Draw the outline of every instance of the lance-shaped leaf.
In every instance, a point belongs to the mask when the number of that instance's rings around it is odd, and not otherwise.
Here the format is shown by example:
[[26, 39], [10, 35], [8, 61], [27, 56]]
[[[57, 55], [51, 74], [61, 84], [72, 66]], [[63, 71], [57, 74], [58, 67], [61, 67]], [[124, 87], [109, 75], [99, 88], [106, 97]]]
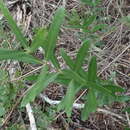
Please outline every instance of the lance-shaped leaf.
[[51, 61], [55, 68], [60, 69], [60, 65], [55, 55], [54, 55], [52, 56], [51, 57]]
[[81, 86], [80, 86], [75, 82], [73, 81], [75, 80], [71, 80], [68, 85], [66, 94], [64, 98], [62, 100], [60, 104], [59, 104], [57, 109], [59, 110], [57, 111], [64, 110], [66, 111], [64, 112], [66, 112], [68, 117], [70, 117], [72, 112], [73, 105], [76, 93], [83, 87]]
[[83, 22], [82, 28], [86, 30], [91, 24], [95, 21], [96, 17], [97, 16], [93, 15], [91, 16], [90, 16], [84, 19], [84, 24]]
[[55, 83], [58, 83], [63, 85], [68, 86], [68, 85], [70, 81], [70, 79], [62, 78], [57, 78], [55, 81]]
[[106, 87], [102, 87], [104, 86], [95, 82], [88, 81], [84, 78], [80, 76], [77, 72], [72, 71], [74, 70], [65, 69], [67, 70], [62, 70], [62, 73], [64, 76], [74, 80], [75, 81], [80, 85], [85, 87], [83, 88], [92, 88], [100, 92], [102, 92], [108, 95], [115, 96], [115, 95], [111, 89], [110, 90], [108, 86], [108, 88]]
[[86, 56], [88, 52], [90, 46], [90, 42], [86, 40], [87, 41], [84, 41], [82, 45], [77, 54], [77, 56], [75, 62], [75, 71], [79, 71], [79, 70], [82, 66], [84, 62]]
[[100, 30], [105, 28], [106, 27], [108, 26], [105, 24], [99, 24], [95, 26], [94, 26], [91, 32], [93, 33]]
[[[69, 79], [71, 78], [67, 76], [67, 78], [65, 75], [61, 74], [59, 74], [55, 80], [54, 82], [57, 83], [67, 86], [68, 86], [72, 79], [73, 78]], [[77, 82], [75, 84], [76, 89], [77, 88], [81, 85]]]
[[125, 92], [125, 89], [121, 88], [120, 86], [109, 84], [105, 85], [102, 86], [109, 89], [114, 93], [119, 92]]
[[28, 103], [34, 100], [36, 96], [38, 96], [41, 92], [45, 90], [48, 85], [55, 80], [58, 74], [53, 74], [48, 76], [48, 74], [49, 74], [47, 65], [45, 65], [42, 70], [40, 75], [39, 76], [37, 81], [36, 84], [35, 84], [30, 88], [28, 89], [22, 101], [21, 106], [23, 107]]
[[35, 82], [38, 78], [38, 74], [34, 75], [30, 75], [28, 76], [27, 74], [27, 77], [23, 78], [27, 81]]
[[27, 63], [33, 63], [38, 64], [43, 63], [41, 61], [31, 55], [28, 54], [24, 52], [15, 50], [11, 50], [0, 48], [0, 61], [3, 60], [10, 60], [8, 59], [13, 60], [21, 61]]
[[85, 105], [81, 113], [81, 117], [83, 121], [84, 119], [84, 121], [88, 119], [90, 113], [95, 112], [97, 107], [97, 102], [95, 94], [93, 90], [91, 89], [90, 89], [86, 97], [86, 100]]
[[32, 40], [31, 46], [29, 52], [30, 50], [30, 53], [34, 52], [38, 47], [43, 46], [44, 46], [44, 50], [47, 46], [46, 39], [48, 33], [47, 30], [48, 29], [42, 28], [40, 29], [39, 29], [33, 39], [33, 42]]
[[70, 68], [71, 69], [73, 70], [74, 68], [74, 63], [72, 59], [67, 55], [63, 48], [60, 50], [61, 54], [62, 57], [66, 63]]
[[107, 95], [110, 96], [111, 96], [115, 97], [115, 93], [113, 93], [113, 92], [108, 86], [108, 88], [101, 85], [97, 83], [93, 82], [87, 82], [91, 87], [89, 88], [92, 88]]
[[107, 80], [101, 80], [98, 76], [96, 81], [99, 85], [100, 84], [104, 87], [110, 89], [113, 93], [120, 92], [125, 92], [125, 89], [117, 85], [114, 85], [111, 81]]
[[85, 79], [82, 78], [79, 74], [74, 71], [69, 69], [64, 69], [66, 70], [62, 70], [61, 74], [65, 75], [64, 76], [69, 78], [72, 79], [77, 82], [81, 85], [85, 85], [86, 83]]
[[[75, 70], [75, 64], [73, 60], [68, 56], [64, 50], [65, 49], [61, 49], [61, 53], [62, 57], [67, 65], [68, 65], [71, 70]], [[78, 70], [78, 73], [85, 78], [87, 77], [87, 75], [85, 71], [80, 67]]]
[[81, 86], [79, 86], [77, 87], [74, 82], [74, 80], [72, 80], [69, 84], [68, 89], [67, 87], [67, 92], [65, 98], [65, 105], [64, 103], [65, 107], [65, 110], [67, 114], [68, 117], [70, 117], [72, 112], [73, 105], [76, 93], [81, 89]]
[[51, 56], [52, 58], [54, 54], [54, 48], [55, 50], [56, 43], [60, 29], [60, 27], [63, 22], [65, 14], [65, 9], [63, 8], [59, 8], [56, 12], [54, 16], [54, 20], [53, 18], [52, 23], [49, 30], [47, 38], [47, 43], [48, 43], [47, 47], [47, 51], [45, 55], [46, 60], [51, 60]]
[[89, 62], [88, 73], [88, 81], [90, 81], [94, 82], [96, 80], [97, 76], [97, 66], [96, 57], [94, 55], [91, 59], [90, 64]]
[[17, 26], [16, 22], [15, 22], [10, 14], [10, 13], [7, 7], [4, 5], [3, 0], [0, 0], [0, 9], [3, 14], [6, 18], [8, 22], [13, 33], [15, 34], [16, 38], [26, 50], [28, 46], [27, 47], [27, 42], [24, 36], [20, 30], [21, 29]]

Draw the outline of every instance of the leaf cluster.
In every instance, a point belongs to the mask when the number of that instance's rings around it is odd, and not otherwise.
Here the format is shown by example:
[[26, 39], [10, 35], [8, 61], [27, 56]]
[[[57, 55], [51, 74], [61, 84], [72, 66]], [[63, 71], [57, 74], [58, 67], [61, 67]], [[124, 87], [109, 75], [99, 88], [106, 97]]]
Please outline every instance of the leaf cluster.
[[[119, 86], [113, 84], [108, 81], [101, 80], [97, 75], [97, 62], [95, 56], [89, 57], [89, 51], [91, 48], [91, 40], [83, 40], [81, 46], [76, 55], [76, 59], [72, 60], [67, 54], [64, 49], [61, 49], [61, 55], [66, 64], [69, 68], [63, 69], [61, 68], [59, 63], [55, 55], [56, 40], [57, 41], [61, 26], [64, 20], [65, 14], [65, 9], [62, 7], [57, 10], [54, 16], [51, 24], [48, 31], [45, 27], [38, 30], [33, 39], [31, 46], [27, 43], [27, 39], [25, 37], [22, 33], [20, 29], [16, 24], [9, 12], [2, 1], [0, 0], [0, 8], [7, 20], [13, 33], [15, 34], [17, 41], [21, 43], [21, 45], [24, 49], [24, 51], [18, 50], [0, 49], [0, 60], [15, 60], [33, 64], [43, 64], [43, 67], [34, 84], [29, 88], [28, 88], [22, 101], [20, 106], [24, 107], [28, 102], [33, 102], [40, 93], [45, 90], [47, 86], [51, 83], [58, 83], [67, 86], [67, 91], [61, 102], [57, 107], [58, 111], [64, 110], [69, 118], [72, 114], [73, 104], [76, 98], [76, 94], [82, 90], [87, 90], [87, 92], [84, 96], [84, 101], [85, 105], [81, 113], [82, 120], [86, 120], [89, 117], [90, 113], [95, 112], [98, 106], [104, 105], [104, 99], [106, 102], [106, 99], [113, 101], [122, 99], [123, 101], [124, 97], [120, 97], [115, 94], [118, 92], [124, 92], [124, 90]], [[42, 47], [45, 58], [41, 60], [34, 57], [32, 54], [34, 52], [39, 48], [37, 47]], [[84, 21], [82, 25], [82, 29], [88, 28], [94, 21], [96, 17], [92, 15], [89, 19]], [[57, 71], [52, 73], [49, 72], [48, 62], [51, 62]], [[88, 70], [86, 71], [82, 68], [86, 60], [88, 57]], [[101, 26], [96, 26], [92, 31], [93, 33], [103, 27]], [[89, 4], [93, 5], [92, 1], [85, 0], [82, 2], [86, 2]]]

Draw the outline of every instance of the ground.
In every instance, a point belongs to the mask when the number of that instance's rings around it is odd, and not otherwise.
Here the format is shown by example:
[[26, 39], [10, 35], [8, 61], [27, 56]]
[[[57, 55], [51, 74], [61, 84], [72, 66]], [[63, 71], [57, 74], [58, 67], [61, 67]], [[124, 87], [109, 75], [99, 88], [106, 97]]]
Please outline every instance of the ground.
[[[107, 18], [106, 23], [110, 29], [114, 28], [113, 30], [109, 30], [105, 35], [98, 31], [97, 34], [101, 36], [100, 38], [100, 42], [103, 43], [103, 46], [98, 46], [92, 50], [91, 55], [96, 55], [98, 59], [98, 75], [103, 79], [108, 79], [112, 78], [116, 84], [120, 85], [127, 90], [123, 95], [130, 95], [130, 39], [129, 41], [130, 33], [130, 27], [123, 22], [122, 23], [120, 17], [128, 16], [130, 12], [130, 0], [102, 0], [102, 1], [99, 7], [103, 9], [99, 15], [99, 17]], [[73, 111], [72, 118], [68, 119], [65, 114], [57, 113], [57, 119], [48, 124], [45, 129], [50, 130], [50, 129], [59, 130], [65, 129], [66, 130], [124, 130], [125, 126], [129, 126], [130, 124], [129, 118], [126, 116], [129, 114], [121, 111], [128, 106], [129, 106], [129, 102], [125, 103], [120, 103], [116, 102], [110, 105], [105, 105], [102, 109], [107, 110], [111, 113], [107, 113], [98, 111], [90, 115], [89, 120], [85, 121], [81, 121], [80, 116], [80, 110], [74, 109]], [[6, 0], [7, 5], [18, 25], [22, 28], [25, 35], [32, 41], [33, 31], [35, 28], [48, 26], [51, 22], [52, 17], [56, 9], [63, 4], [63, 0]], [[56, 50], [58, 56], [59, 51], [59, 48], [65, 48], [68, 54], [74, 58], [77, 50], [80, 47], [81, 41], [77, 35], [80, 30], [78, 29], [70, 29], [63, 26], [59, 36]], [[56, 100], [60, 100], [63, 96], [66, 90], [67, 89], [57, 84], [53, 84], [48, 87], [45, 93], [50, 99]], [[29, 122], [25, 110], [20, 111], [16, 107], [14, 111], [10, 116], [10, 119], [6, 123], [6, 127], [11, 123], [21, 123], [21, 119], [23, 121], [25, 126], [29, 126]], [[65, 0], [65, 7], [68, 12], [70, 12], [75, 9], [81, 15], [86, 11], [91, 10], [89, 7], [80, 3], [79, 0]], [[32, 71], [40, 66], [21, 65], [17, 65], [22, 67], [22, 73], [20, 77]], [[38, 98], [34, 106], [34, 112], [36, 106], [39, 105], [39, 109], [41, 110], [47, 111], [49, 104], [45, 102]], [[36, 57], [43, 57], [39, 50], [36, 54]], [[59, 55], [58, 59], [61, 63], [64, 68], [65, 65]], [[42, 120], [40, 125], [39, 123], [39, 128], [41, 127], [42, 121], [45, 121], [46, 119]], [[38, 118], [38, 114], [36, 111], [36, 118]], [[83, 67], [87, 68], [87, 64]], [[115, 112], [116, 116], [112, 114]], [[118, 116], [122, 117], [121, 120]], [[82, 93], [81, 92], [77, 97]], [[20, 91], [24, 91], [23, 89]]]

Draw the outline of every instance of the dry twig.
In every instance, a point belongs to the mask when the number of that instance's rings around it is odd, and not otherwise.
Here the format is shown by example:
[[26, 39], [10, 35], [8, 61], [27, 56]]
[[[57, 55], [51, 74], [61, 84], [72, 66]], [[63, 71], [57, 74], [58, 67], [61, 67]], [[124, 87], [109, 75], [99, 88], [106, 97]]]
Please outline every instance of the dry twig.
[[29, 118], [30, 124], [30, 129], [33, 130], [37, 130], [35, 119], [33, 113], [30, 103], [29, 102], [26, 106], [27, 113]]
[[[103, 109], [99, 108], [98, 107], [97, 112], [101, 112], [105, 114], [113, 116], [119, 119], [121, 119], [121, 120], [126, 122], [126, 119], [123, 117], [117, 114], [110, 111]], [[50, 99], [46, 96], [42, 94], [40, 94], [40, 97], [44, 100], [51, 105], [56, 105], [60, 103], [61, 101], [56, 100], [52, 100]], [[84, 106], [84, 104], [74, 103], [73, 106], [75, 109], [82, 109]], [[62, 112], [62, 114], [63, 114], [63, 113]]]

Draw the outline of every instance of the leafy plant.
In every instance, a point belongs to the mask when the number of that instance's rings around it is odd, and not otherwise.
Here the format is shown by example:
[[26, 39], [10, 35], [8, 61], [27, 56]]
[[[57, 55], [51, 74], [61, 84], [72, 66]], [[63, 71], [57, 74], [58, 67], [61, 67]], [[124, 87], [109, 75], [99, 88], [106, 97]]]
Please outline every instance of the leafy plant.
[[34, 64], [38, 63], [37, 64], [43, 63], [41, 61], [34, 57], [22, 51], [15, 50], [11, 50], [2, 48], [0, 48], [0, 54], [1, 58], [0, 56], [0, 61], [5, 60], [9, 60], [7, 59], [21, 61], [27, 63], [36, 63]]
[[22, 101], [22, 106], [24, 106], [31, 101], [33, 101], [37, 95], [39, 95], [41, 91], [45, 90], [45, 89], [49, 84], [49, 83], [53, 82], [58, 74], [53, 74], [49, 75], [48, 68], [46, 65], [42, 68], [44, 69], [42, 70], [40, 75], [38, 77], [37, 81], [34, 86], [33, 86], [27, 90], [26, 94]]
[[4, 119], [6, 114], [11, 108], [14, 104], [14, 101], [16, 97], [18, 90], [22, 87], [16, 86], [21, 84], [16, 83], [18, 84], [16, 85], [17, 84], [13, 84], [8, 82], [9, 78], [7, 71], [0, 69], [0, 93], [1, 91], [0, 98], [0, 127], [3, 122], [3, 118]]
[[[43, 109], [39, 106], [35, 106], [34, 108], [33, 106], [33, 110], [35, 115], [37, 127], [40, 129], [44, 129], [43, 130], [47, 128], [48, 128], [49, 124], [50, 125], [54, 118], [56, 114], [55, 108], [48, 106], [49, 107], [44, 107], [44, 110], [40, 110]], [[44, 121], [44, 125], [43, 123]]]
[[130, 16], [128, 15], [126, 16], [123, 17], [123, 19], [122, 17], [120, 21], [124, 24], [128, 26], [130, 26]]
[[[24, 47], [24, 51], [4, 49], [0, 49], [0, 60], [6, 60], [10, 59], [20, 61], [27, 63], [43, 64], [43, 67], [39, 75], [36, 76], [36, 81], [32, 87], [28, 88], [22, 100], [21, 105], [23, 108], [28, 102], [33, 102], [40, 93], [45, 90], [47, 86], [51, 83], [58, 83], [67, 86], [67, 92], [62, 101], [58, 106], [58, 111], [63, 110], [67, 113], [67, 116], [71, 116], [74, 100], [75, 102], [76, 95], [80, 90], [84, 90], [88, 89], [88, 91], [84, 98], [85, 105], [81, 113], [82, 119], [85, 120], [88, 118], [89, 114], [96, 111], [97, 107], [101, 105], [100, 99], [102, 102], [103, 98], [99, 99], [99, 95], [105, 97], [109, 99], [112, 98], [115, 100], [119, 99], [121, 97], [116, 95], [116, 92], [124, 92], [124, 89], [111, 83], [108, 81], [104, 81], [100, 79], [97, 74], [97, 62], [95, 56], [89, 56], [89, 51], [91, 48], [91, 40], [84, 39], [79, 50], [77, 54], [76, 59], [72, 60], [66, 53], [62, 48], [61, 53], [63, 59], [68, 67], [69, 68], [63, 69], [61, 68], [59, 63], [55, 56], [55, 51], [56, 43], [60, 29], [61, 25], [63, 22], [65, 15], [65, 9], [62, 7], [57, 10], [55, 14], [51, 24], [49, 30], [43, 29], [41, 28], [34, 37], [34, 38], [30, 47], [28, 46], [27, 41], [23, 34], [21, 32], [12, 18], [8, 10], [4, 5], [2, 1], [0, 1], [0, 8], [2, 12], [6, 18], [17, 39], [21, 44], [22, 47]], [[45, 57], [44, 59], [40, 60], [31, 55], [40, 46], [43, 48]], [[81, 29], [88, 28], [95, 20], [97, 16], [91, 15], [88, 20], [84, 19], [86, 20], [81, 24]], [[56, 72], [50, 73], [48, 63], [50, 60], [55, 68]], [[88, 69], [87, 71], [82, 68], [87, 57], [88, 61]], [[98, 25], [93, 28], [92, 33], [102, 28], [102, 25]], [[93, 2], [87, 0], [83, 1], [90, 5], [95, 6]], [[1, 111], [5, 111], [2, 108]]]
[[27, 42], [27, 41], [21, 32], [19, 27], [18, 27], [16, 23], [13, 19], [9, 12], [9, 9], [8, 11], [7, 6], [6, 8], [3, 2], [3, 0], [0, 0], [0, 9], [1, 11], [4, 15], [8, 21], [9, 24], [12, 31], [16, 36], [16, 38], [21, 44], [24, 48], [27, 48], [28, 47]]
[[87, 40], [91, 41], [91, 44], [97, 49], [101, 51], [100, 47], [104, 46], [104, 44], [101, 40], [101, 37], [105, 35], [103, 34], [107, 34], [116, 29], [113, 27], [108, 27], [110, 26], [106, 24], [106, 17], [102, 15], [103, 13], [101, 12], [103, 12], [102, 8], [99, 7], [101, 1], [99, 0], [80, 0], [82, 4], [83, 2], [86, 7], [86, 5], [91, 6], [90, 8], [85, 10], [85, 11], [79, 13], [78, 11], [74, 10], [72, 10], [67, 16], [67, 20], [66, 18], [67, 24], [67, 26], [65, 27], [72, 29], [70, 28], [79, 29], [79, 31], [77, 33], [78, 38], [82, 40], [82, 41]]

